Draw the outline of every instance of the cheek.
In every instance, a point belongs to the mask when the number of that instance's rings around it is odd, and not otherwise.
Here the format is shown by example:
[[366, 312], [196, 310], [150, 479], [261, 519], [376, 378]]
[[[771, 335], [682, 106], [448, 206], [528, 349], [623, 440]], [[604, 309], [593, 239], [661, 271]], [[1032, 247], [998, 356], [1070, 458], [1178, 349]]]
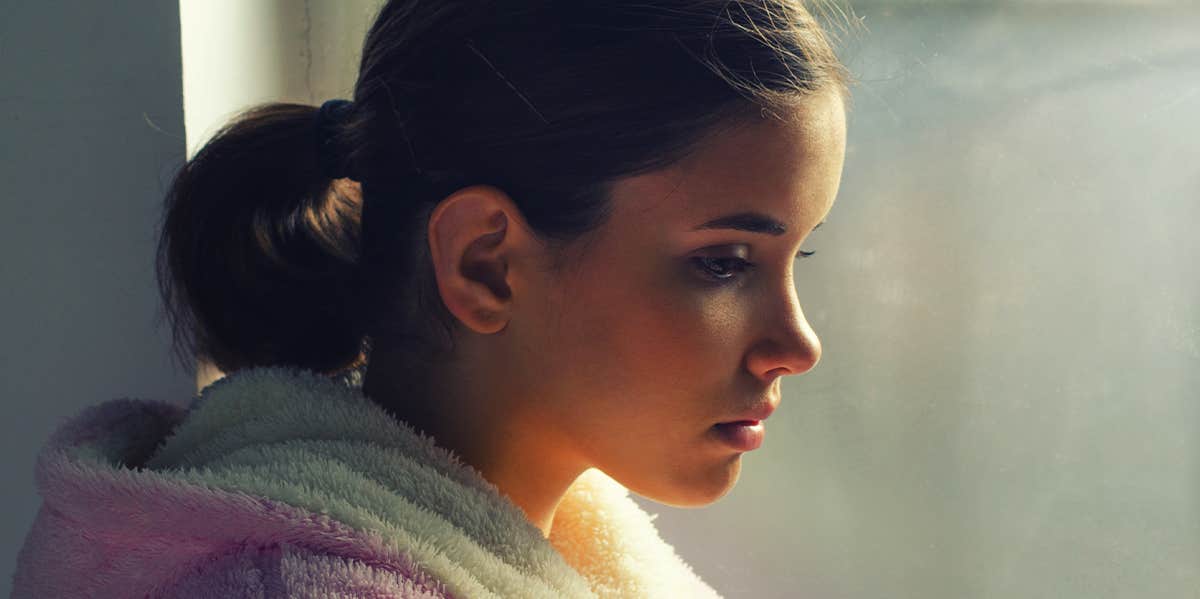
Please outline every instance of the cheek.
[[570, 312], [563, 315], [561, 331], [556, 342], [560, 360], [577, 381], [617, 401], [632, 394], [653, 393], [661, 397], [726, 381], [739, 365], [738, 320], [729, 300], [721, 301], [715, 294], [659, 274], [620, 285], [590, 283], [577, 289]]

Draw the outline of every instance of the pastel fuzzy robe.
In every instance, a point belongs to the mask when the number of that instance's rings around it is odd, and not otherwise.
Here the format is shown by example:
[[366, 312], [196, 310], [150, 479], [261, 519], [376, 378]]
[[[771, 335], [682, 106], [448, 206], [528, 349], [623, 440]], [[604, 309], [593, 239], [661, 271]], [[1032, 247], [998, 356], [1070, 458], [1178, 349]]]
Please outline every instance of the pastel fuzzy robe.
[[166, 402], [119, 398], [90, 407], [63, 424], [51, 437], [37, 460], [36, 482], [44, 502], [18, 556], [13, 597], [400, 597], [404, 598], [573, 597], [703, 598], [717, 596], [658, 534], [651, 517], [630, 498], [626, 489], [596, 469], [587, 470], [571, 487], [559, 507], [549, 539], [476, 470], [369, 401], [354, 384], [298, 369], [263, 367], [234, 372], [206, 388], [189, 409]]

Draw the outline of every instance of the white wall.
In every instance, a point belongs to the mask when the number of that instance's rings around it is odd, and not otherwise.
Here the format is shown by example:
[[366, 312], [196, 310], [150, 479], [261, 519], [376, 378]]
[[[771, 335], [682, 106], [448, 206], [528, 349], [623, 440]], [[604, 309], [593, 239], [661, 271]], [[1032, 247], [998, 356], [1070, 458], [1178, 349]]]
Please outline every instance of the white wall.
[[293, 0], [179, 0], [182, 30], [185, 117], [190, 155], [236, 112], [259, 102], [284, 101], [318, 105], [328, 99], [350, 97], [357, 77], [358, 62], [365, 33], [383, 0], [348, 0], [305, 2]]

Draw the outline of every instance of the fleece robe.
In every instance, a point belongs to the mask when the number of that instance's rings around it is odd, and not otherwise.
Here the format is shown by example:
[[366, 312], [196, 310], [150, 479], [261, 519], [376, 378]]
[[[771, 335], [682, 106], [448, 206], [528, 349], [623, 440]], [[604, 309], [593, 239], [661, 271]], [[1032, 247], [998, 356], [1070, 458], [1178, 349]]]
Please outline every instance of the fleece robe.
[[13, 597], [231, 597], [572, 598], [576, 597], [707, 598], [718, 597], [659, 535], [650, 516], [629, 497], [628, 490], [597, 469], [589, 469], [571, 486], [557, 511], [551, 535], [547, 539], [518, 506], [457, 455], [383, 411], [350, 382], [295, 368], [263, 367], [234, 372], [205, 388], [189, 407], [162, 401], [115, 399], [88, 408], [59, 426], [39, 455], [34, 475], [43, 503], [18, 557]]

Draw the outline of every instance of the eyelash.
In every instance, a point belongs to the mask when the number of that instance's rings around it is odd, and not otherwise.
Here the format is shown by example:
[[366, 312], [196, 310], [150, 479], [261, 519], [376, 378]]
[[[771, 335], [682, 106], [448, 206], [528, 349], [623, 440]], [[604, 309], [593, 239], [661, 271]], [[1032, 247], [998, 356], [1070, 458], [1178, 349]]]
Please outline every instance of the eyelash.
[[[740, 273], [750, 271], [757, 267], [757, 264], [735, 257], [727, 256], [723, 257], [699, 256], [692, 259], [699, 270], [701, 270], [705, 277], [712, 281], [724, 283], [734, 280], [736, 277], [732, 274], [725, 276], [719, 276], [706, 266], [713, 262], [720, 262], [729, 261], [737, 265], [735, 272]], [[816, 251], [807, 251], [801, 250], [796, 258], [797, 260], [809, 257], [816, 253]]]

